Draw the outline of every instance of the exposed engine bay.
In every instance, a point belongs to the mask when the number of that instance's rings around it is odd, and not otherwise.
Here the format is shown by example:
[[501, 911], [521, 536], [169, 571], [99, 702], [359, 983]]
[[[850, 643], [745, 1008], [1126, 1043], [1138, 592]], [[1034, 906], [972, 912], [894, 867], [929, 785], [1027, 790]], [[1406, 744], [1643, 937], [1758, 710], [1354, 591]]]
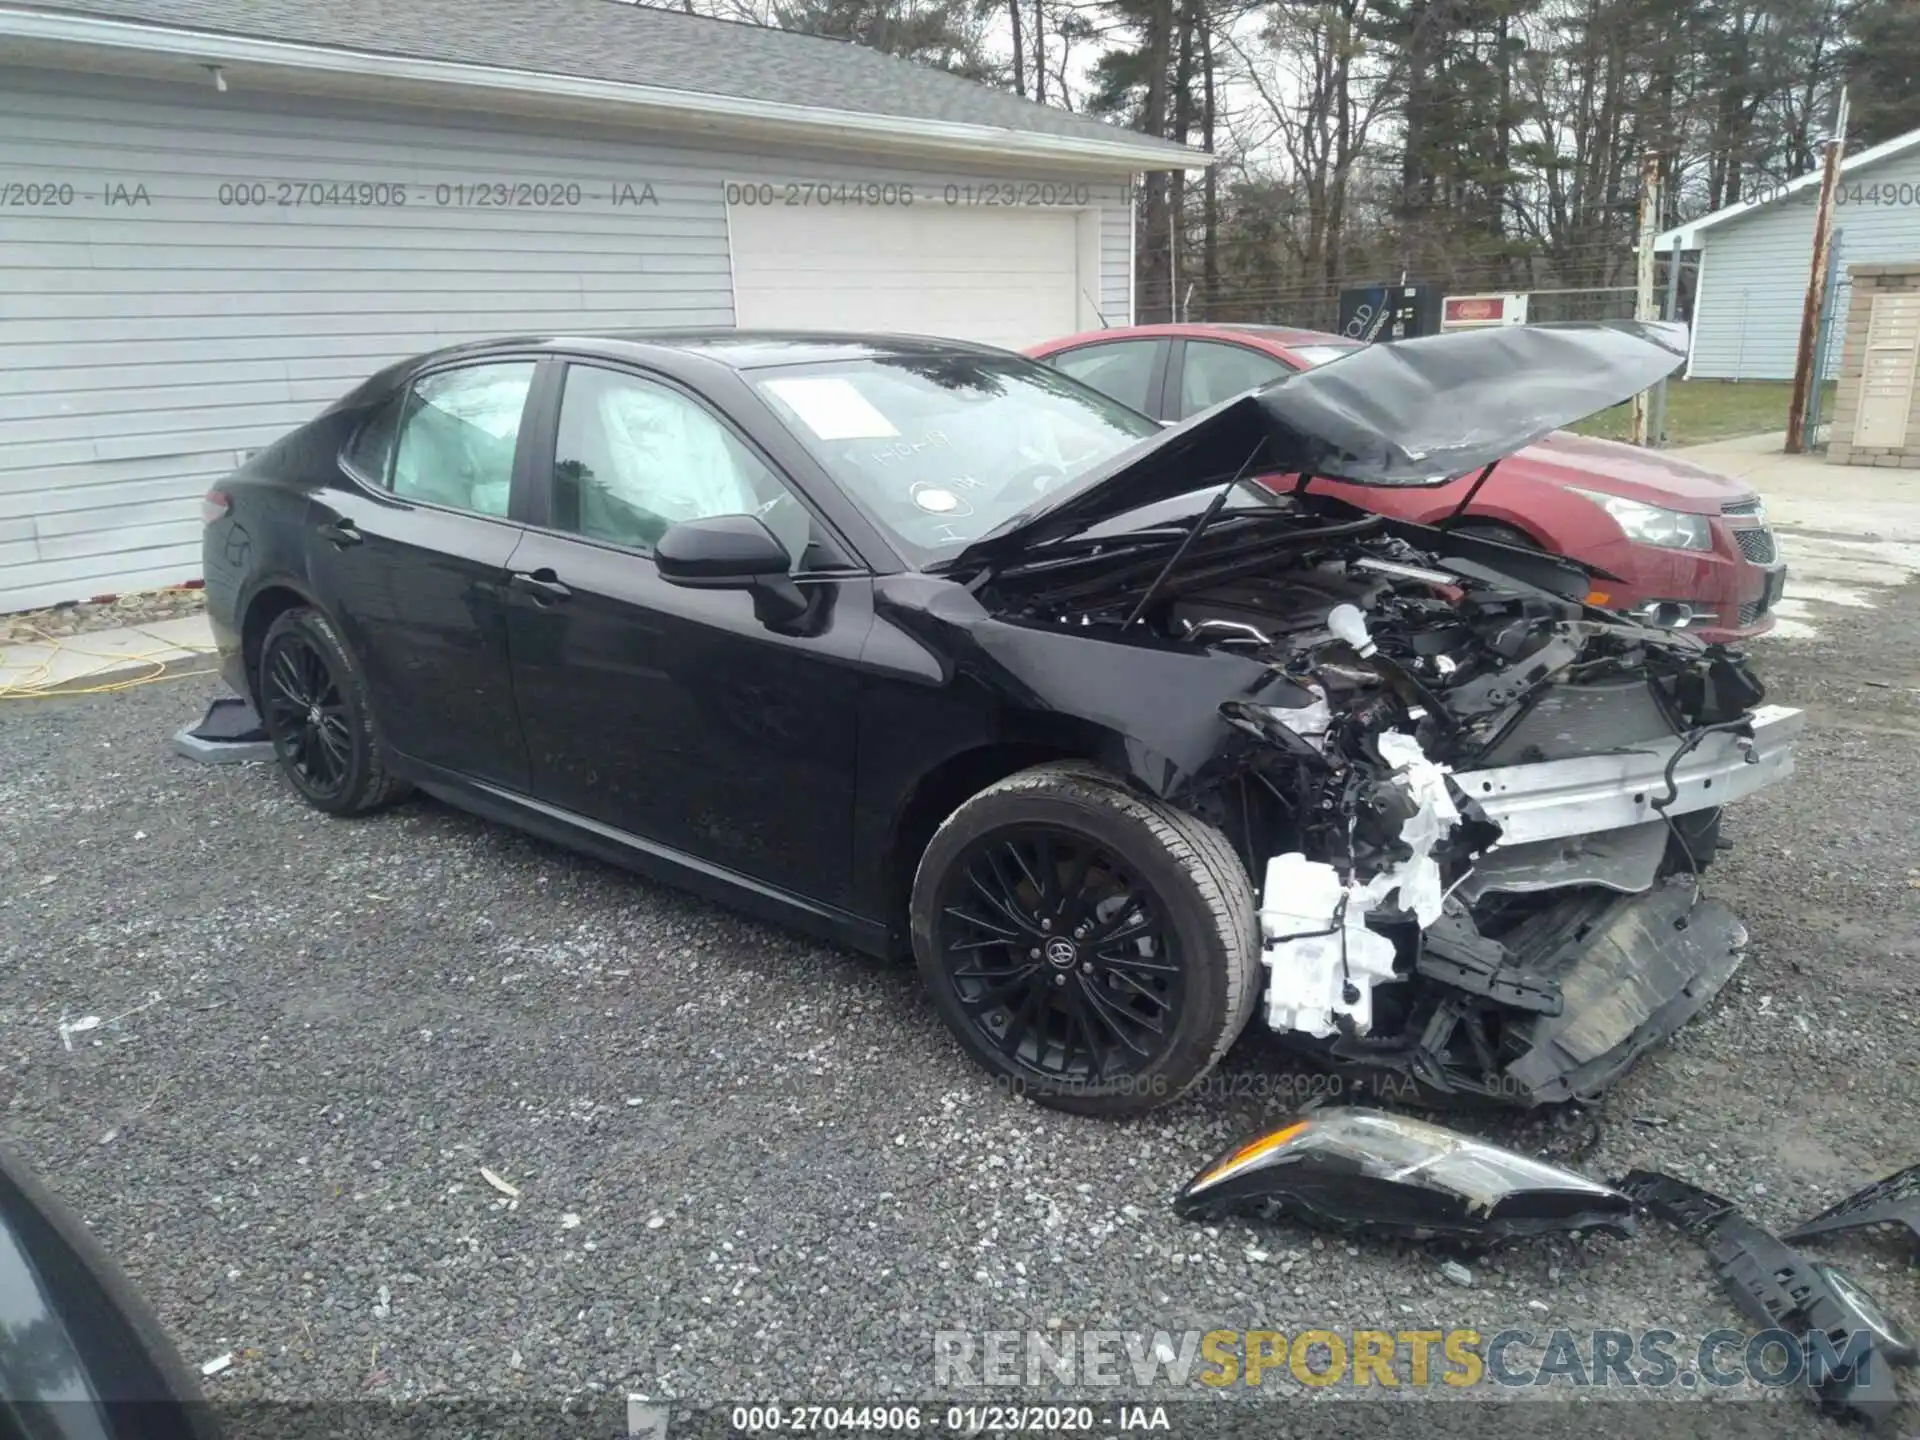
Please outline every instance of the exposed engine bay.
[[1204, 535], [1179, 522], [1063, 542], [1001, 568], [988, 582], [998, 612], [1144, 645], [1228, 652], [1264, 665], [1293, 703], [1223, 702], [1222, 721], [1257, 742], [1181, 801], [1232, 839], [1257, 887], [1268, 1024], [1334, 1063], [1400, 1075], [1431, 1091], [1536, 1105], [1594, 1094], [1706, 1004], [1740, 964], [1745, 926], [1699, 884], [1719, 845], [1720, 807], [1789, 774], [1800, 712], [1761, 704], [1765, 693], [1738, 653], [1588, 608], [1584, 573], [1550, 557], [1388, 521], [1306, 494], [1229, 510]]

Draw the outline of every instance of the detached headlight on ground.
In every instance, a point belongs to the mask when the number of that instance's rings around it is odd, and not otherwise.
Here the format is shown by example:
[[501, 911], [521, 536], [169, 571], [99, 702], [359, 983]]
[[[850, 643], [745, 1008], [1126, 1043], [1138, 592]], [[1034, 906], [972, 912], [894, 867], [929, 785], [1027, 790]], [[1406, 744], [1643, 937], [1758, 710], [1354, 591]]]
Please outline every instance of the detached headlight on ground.
[[1500, 1237], [1601, 1228], [1632, 1234], [1632, 1203], [1621, 1192], [1565, 1169], [1430, 1124], [1365, 1108], [1337, 1108], [1312, 1114], [1226, 1152], [1198, 1174], [1175, 1198], [1175, 1211], [1188, 1218], [1238, 1210], [1278, 1211], [1322, 1226], [1390, 1229], [1419, 1234], [1465, 1234]]
[[1666, 548], [1708, 551], [1713, 547], [1708, 516], [1674, 511], [1619, 496], [1568, 486], [1569, 490], [1595, 503], [1615, 519], [1629, 539]]

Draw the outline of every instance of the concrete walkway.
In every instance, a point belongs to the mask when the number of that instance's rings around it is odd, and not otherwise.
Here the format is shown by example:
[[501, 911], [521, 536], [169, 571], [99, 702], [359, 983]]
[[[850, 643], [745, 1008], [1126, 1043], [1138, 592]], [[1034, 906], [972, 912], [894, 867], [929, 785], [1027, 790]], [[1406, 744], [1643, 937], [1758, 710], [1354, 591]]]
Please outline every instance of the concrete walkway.
[[209, 670], [214, 649], [211, 630], [204, 613], [146, 624], [0, 646], [0, 699], [82, 691], [92, 687], [139, 683], [143, 677], [160, 675], [162, 668], [203, 657]]
[[1889, 592], [1920, 575], [1920, 471], [1829, 464], [1823, 457], [1784, 454], [1784, 431], [1676, 449], [1673, 453], [1709, 469], [1747, 480], [1762, 496], [1790, 574], [1773, 636], [1789, 640], [1815, 639], [1826, 607], [1877, 609], [1890, 598]]

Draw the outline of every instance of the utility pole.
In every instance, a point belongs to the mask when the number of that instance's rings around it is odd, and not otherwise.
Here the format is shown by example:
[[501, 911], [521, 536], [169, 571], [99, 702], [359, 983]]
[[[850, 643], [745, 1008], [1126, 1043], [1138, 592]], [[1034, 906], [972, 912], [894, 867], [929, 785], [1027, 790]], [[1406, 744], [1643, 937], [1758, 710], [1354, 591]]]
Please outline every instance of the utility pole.
[[[1660, 211], [1659, 195], [1660, 155], [1650, 149], [1642, 156], [1640, 170], [1635, 318], [1644, 322], [1658, 319], [1654, 306], [1655, 242]], [[1633, 445], [1648, 445], [1649, 392], [1643, 391], [1633, 396], [1631, 438]]]
[[1842, 87], [1833, 132], [1825, 142], [1822, 175], [1816, 211], [1813, 246], [1797, 350], [1785, 448], [1788, 453], [1805, 453], [1807, 436], [1806, 418], [1811, 388], [1821, 382], [1813, 373], [1814, 355], [1825, 294], [1834, 205], [1844, 147], [1848, 108], [1847, 89]]

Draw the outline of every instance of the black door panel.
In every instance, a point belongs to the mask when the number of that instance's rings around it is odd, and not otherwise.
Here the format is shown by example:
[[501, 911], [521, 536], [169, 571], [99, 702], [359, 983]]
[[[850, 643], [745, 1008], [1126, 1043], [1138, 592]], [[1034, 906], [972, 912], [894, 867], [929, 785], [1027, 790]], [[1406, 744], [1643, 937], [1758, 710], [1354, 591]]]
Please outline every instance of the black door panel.
[[513, 556], [509, 635], [515, 689], [536, 798], [768, 884], [838, 906], [849, 890], [859, 682], [853, 668], [872, 620], [870, 582], [865, 576], [801, 581], [814, 601], [804, 624], [771, 627], [746, 589], [688, 589], [662, 581], [647, 550], [676, 521], [720, 514], [760, 513], [800, 567], [819, 567], [810, 515], [760, 452], [703, 400], [657, 376], [577, 362], [568, 366], [538, 418], [540, 460], [531, 467], [532, 513], [547, 517]]
[[512, 523], [420, 506], [373, 494], [344, 480], [315, 494], [308, 516], [308, 559], [318, 593], [331, 597], [343, 638], [364, 670], [375, 715], [389, 744], [400, 753], [432, 758], [446, 767], [505, 787], [524, 789], [529, 778], [526, 751], [520, 735], [508, 661], [506, 596], [507, 563], [524, 531]]
[[510, 649], [535, 798], [829, 905], [843, 905], [848, 895], [859, 677], [854, 667], [873, 617], [867, 578], [801, 582], [819, 595], [811, 634], [780, 634], [761, 623], [746, 592], [684, 589], [662, 582], [648, 557], [532, 530], [513, 558], [514, 573], [537, 578], [537, 590], [516, 590], [510, 610]]
[[366, 673], [375, 716], [391, 748], [492, 784], [524, 791], [530, 774], [513, 697], [507, 642], [507, 563], [524, 532], [512, 501], [526, 492], [525, 413], [541, 368], [534, 358], [504, 357], [428, 370], [369, 419], [312, 499], [304, 544], [318, 593], [330, 596], [346, 642]]

